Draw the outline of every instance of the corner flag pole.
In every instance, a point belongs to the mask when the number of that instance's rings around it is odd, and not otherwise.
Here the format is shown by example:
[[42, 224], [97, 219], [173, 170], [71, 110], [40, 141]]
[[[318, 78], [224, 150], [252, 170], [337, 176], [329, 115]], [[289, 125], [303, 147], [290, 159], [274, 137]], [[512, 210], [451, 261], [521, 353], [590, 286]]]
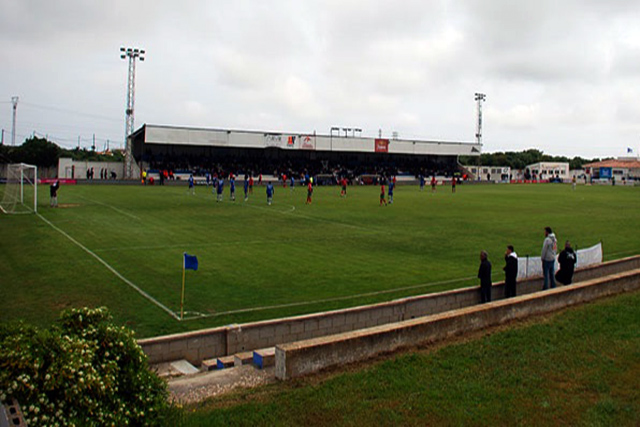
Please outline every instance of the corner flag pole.
[[181, 298], [180, 313], [180, 319], [182, 322], [183, 318], [183, 308], [184, 304], [185, 286], [185, 270], [186, 272], [185, 265], [185, 258], [183, 255], [183, 265], [182, 286]]

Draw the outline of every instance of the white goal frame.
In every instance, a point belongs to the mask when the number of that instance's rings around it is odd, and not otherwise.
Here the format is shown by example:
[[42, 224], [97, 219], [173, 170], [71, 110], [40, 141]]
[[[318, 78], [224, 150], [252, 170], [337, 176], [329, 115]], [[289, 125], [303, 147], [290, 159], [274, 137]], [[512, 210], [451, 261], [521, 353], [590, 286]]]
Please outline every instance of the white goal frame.
[[[38, 189], [38, 166], [22, 163], [7, 164], [7, 181], [5, 185], [3, 198], [0, 202], [0, 211], [6, 214], [33, 213], [37, 213]], [[25, 183], [33, 186], [33, 209], [25, 202]], [[19, 204], [27, 208], [27, 210], [18, 212], [14, 207]], [[24, 175], [27, 170], [33, 170], [33, 179]], [[17, 185], [15, 190], [9, 189], [9, 185]]]

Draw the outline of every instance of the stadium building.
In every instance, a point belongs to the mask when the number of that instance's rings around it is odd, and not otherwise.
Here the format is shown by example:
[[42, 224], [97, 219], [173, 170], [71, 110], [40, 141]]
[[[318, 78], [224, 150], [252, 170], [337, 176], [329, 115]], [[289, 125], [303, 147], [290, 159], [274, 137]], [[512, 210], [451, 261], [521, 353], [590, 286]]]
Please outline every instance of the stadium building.
[[584, 165], [585, 173], [595, 179], [609, 180], [613, 178], [618, 180], [633, 181], [640, 180], [640, 160], [634, 157], [632, 158], [622, 158], [605, 160]]
[[210, 172], [235, 173], [274, 174], [286, 172], [297, 173], [307, 172], [314, 175], [338, 173], [356, 177], [382, 173], [416, 176], [421, 173], [427, 175], [451, 176], [460, 170], [458, 156], [479, 156], [481, 151], [481, 145], [473, 142], [456, 142], [371, 138], [354, 135], [346, 135], [286, 132], [275, 132], [181, 127], [145, 124], [130, 136], [132, 154], [139, 169], [155, 171], [160, 170], [186, 171], [200, 175]]

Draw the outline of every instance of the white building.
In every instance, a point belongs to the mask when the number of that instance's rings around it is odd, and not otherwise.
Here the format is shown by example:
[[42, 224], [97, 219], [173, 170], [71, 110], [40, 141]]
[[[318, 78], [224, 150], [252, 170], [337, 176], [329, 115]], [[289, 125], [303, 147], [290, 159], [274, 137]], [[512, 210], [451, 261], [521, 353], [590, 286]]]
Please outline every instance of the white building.
[[538, 163], [532, 164], [525, 167], [525, 179], [546, 180], [557, 178], [564, 180], [570, 179], [569, 168], [569, 163], [563, 162], [540, 162]]
[[466, 167], [472, 175], [476, 181], [504, 182], [510, 181], [512, 172], [510, 167], [506, 166], [466, 166]]

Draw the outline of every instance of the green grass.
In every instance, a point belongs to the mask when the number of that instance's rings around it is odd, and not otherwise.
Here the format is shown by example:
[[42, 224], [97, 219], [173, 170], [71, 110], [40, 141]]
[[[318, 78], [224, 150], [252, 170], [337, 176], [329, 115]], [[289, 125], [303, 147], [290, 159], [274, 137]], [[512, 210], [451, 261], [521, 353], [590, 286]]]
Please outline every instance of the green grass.
[[[277, 187], [274, 206], [267, 206], [263, 186], [245, 203], [238, 185], [238, 202], [228, 202], [228, 189], [221, 204], [204, 188], [198, 188], [197, 196], [186, 195], [186, 187], [81, 185], [63, 186], [59, 192], [60, 209], [48, 209], [48, 192], [40, 191], [40, 215], [92, 251], [121, 274], [173, 311], [179, 311], [182, 252], [198, 255], [200, 271], [187, 273], [186, 311], [209, 314], [294, 303], [299, 305], [179, 322], [131, 289], [100, 263], [36, 215], [0, 215], [1, 322], [21, 319], [44, 326], [52, 322], [62, 308], [107, 305], [118, 323], [130, 325], [142, 337], [240, 322], [334, 309], [475, 284], [479, 250], [487, 249], [494, 264], [494, 280], [500, 280], [505, 245], [513, 244], [520, 255], [539, 255], [545, 225], [553, 226], [560, 241], [569, 238], [579, 247], [588, 247], [603, 239], [606, 260], [640, 253], [640, 188], [581, 186], [574, 192], [568, 185], [459, 186], [455, 195], [445, 186], [433, 195], [414, 186], [397, 188], [393, 206], [378, 207], [378, 187], [350, 187], [348, 199], [339, 198], [339, 188], [316, 188], [313, 205], [304, 205], [306, 193], [301, 187], [294, 192]], [[350, 298], [355, 295], [384, 291], [393, 292], [370, 296]], [[431, 286], [399, 291], [395, 289], [423, 284]], [[459, 278], [455, 283], [437, 283]], [[335, 301], [315, 302], [335, 298], [345, 298]]]
[[343, 373], [334, 373], [276, 384], [238, 393], [184, 408], [175, 415], [180, 424], [186, 426], [245, 425], [341, 425], [348, 426], [371, 425], [480, 425], [484, 426], [545, 425], [637, 426], [640, 422], [640, 292], [571, 309], [557, 315], [532, 321], [476, 339], [460, 342], [435, 350], [416, 350]]

